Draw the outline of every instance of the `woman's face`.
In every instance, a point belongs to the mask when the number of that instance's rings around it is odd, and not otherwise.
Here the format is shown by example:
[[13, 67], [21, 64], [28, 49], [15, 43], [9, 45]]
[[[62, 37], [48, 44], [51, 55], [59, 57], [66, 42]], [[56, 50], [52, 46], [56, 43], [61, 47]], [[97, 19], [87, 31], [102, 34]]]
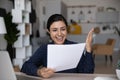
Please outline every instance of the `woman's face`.
[[63, 44], [66, 38], [67, 34], [67, 29], [65, 23], [62, 21], [56, 21], [55, 23], [54, 21], [50, 27], [50, 31], [47, 32], [49, 33], [51, 38], [54, 42], [56, 44]]

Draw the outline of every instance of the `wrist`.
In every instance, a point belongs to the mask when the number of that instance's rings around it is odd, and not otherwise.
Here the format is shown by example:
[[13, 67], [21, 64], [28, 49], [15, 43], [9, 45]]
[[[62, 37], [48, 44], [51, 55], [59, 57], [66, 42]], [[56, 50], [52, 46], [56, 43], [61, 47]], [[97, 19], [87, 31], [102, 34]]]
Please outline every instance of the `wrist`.
[[91, 48], [86, 48], [86, 51], [90, 53], [91, 53], [92, 49], [91, 51]]
[[37, 71], [37, 75], [40, 76], [41, 76], [41, 70], [43, 67], [44, 66], [40, 66]]
[[37, 71], [37, 75], [40, 76], [41, 76], [41, 72], [39, 68]]

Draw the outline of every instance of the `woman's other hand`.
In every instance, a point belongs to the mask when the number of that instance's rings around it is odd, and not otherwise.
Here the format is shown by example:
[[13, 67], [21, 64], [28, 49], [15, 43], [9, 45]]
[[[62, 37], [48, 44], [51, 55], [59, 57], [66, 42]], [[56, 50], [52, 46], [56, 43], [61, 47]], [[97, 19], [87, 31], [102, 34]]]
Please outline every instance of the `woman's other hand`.
[[92, 28], [89, 32], [86, 39], [86, 48], [87, 52], [91, 52], [92, 49], [92, 45], [91, 47], [93, 38], [92, 36], [94, 31], [94, 28]]
[[38, 69], [37, 73], [39, 77], [40, 76], [44, 78], [48, 78], [50, 77], [54, 74], [54, 70], [52, 69], [43, 67], [43, 68]]

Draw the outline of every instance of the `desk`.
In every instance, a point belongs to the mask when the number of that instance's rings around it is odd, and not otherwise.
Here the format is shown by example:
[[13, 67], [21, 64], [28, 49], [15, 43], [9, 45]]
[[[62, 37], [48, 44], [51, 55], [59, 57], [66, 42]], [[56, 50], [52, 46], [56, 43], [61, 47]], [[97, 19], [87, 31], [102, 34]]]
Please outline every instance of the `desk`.
[[[79, 74], [65, 73], [55, 73], [51, 78], [45, 79], [38, 77], [36, 77], [25, 75], [25, 76], [30, 78], [31, 77], [32, 79], [33, 80], [36, 79], [34, 80], [94, 80], [95, 77], [108, 77], [113, 79], [111, 80], [118, 80], [116, 76], [117, 75], [111, 74]], [[34, 78], [34, 79], [33, 79], [33, 78]]]

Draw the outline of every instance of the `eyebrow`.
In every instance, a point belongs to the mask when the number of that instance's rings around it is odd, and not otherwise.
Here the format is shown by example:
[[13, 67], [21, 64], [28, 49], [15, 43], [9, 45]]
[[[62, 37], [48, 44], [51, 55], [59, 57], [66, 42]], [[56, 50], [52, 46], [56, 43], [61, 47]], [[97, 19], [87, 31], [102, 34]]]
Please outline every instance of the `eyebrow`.
[[[64, 27], [59, 27], [62, 28], [66, 28], [66, 26], [62, 26]], [[50, 28], [53, 29], [58, 29], [56, 27], [54, 28]]]

